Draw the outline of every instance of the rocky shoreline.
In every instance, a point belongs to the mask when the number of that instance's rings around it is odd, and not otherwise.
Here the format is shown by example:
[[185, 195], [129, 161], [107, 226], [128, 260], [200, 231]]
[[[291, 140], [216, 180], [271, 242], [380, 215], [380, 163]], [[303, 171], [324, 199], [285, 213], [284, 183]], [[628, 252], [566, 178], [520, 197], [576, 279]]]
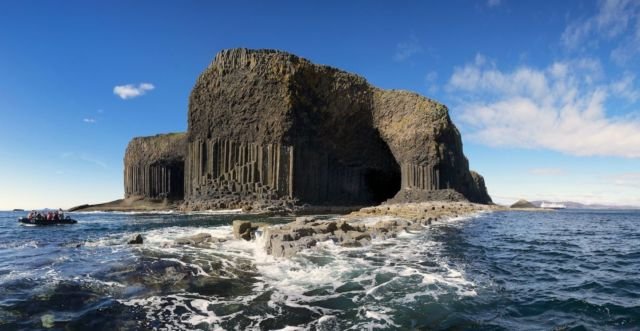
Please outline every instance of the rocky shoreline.
[[119, 199], [105, 203], [95, 204], [85, 204], [69, 208], [66, 212], [87, 212], [91, 211], [112, 212], [146, 212], [179, 210], [179, 203], [166, 199], [153, 199], [138, 197], [129, 197], [131, 198]]
[[264, 223], [239, 220], [233, 221], [233, 230], [234, 238], [245, 240], [254, 240], [263, 245], [266, 253], [276, 257], [291, 257], [301, 250], [312, 247], [321, 242], [330, 240], [339, 245], [349, 247], [359, 247], [369, 245], [372, 240], [392, 238], [404, 231], [411, 232], [424, 231], [425, 227], [433, 223], [457, 217], [470, 216], [477, 213], [501, 210], [505, 207], [464, 202], [433, 201], [429, 202], [390, 204], [364, 208], [349, 214], [328, 219], [323, 219], [317, 216], [309, 216], [297, 217], [295, 221], [281, 225], [269, 225]]

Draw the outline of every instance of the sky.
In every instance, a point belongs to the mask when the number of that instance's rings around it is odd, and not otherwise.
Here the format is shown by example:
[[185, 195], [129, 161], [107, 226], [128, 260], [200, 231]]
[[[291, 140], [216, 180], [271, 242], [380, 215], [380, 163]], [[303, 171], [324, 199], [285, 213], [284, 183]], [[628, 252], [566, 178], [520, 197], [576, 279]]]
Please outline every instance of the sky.
[[452, 1], [114, 1], [25, 1], [0, 1], [0, 209], [63, 207], [114, 200], [123, 197], [123, 157], [127, 144], [132, 137], [187, 130], [188, 97], [196, 79], [220, 50], [238, 47], [279, 49], [363, 76], [374, 86], [414, 91], [446, 104], [463, 138], [464, 150], [472, 168], [483, 175], [494, 202], [509, 203], [521, 198], [640, 206], [640, 76], [640, 2], [631, 0], [579, 1], [456, 0]]

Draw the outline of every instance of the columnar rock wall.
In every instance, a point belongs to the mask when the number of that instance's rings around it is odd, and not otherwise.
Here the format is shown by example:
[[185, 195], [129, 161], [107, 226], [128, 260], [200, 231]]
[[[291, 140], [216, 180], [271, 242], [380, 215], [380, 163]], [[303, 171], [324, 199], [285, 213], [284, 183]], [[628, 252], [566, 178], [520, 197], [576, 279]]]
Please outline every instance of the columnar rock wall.
[[185, 174], [188, 179], [185, 184], [185, 190], [188, 196], [194, 198], [222, 198], [236, 192], [243, 196], [251, 194], [252, 198], [267, 199], [280, 196], [292, 197], [293, 193], [292, 185], [293, 167], [293, 147], [276, 144], [267, 144], [245, 143], [226, 140], [208, 139], [192, 141], [187, 144], [187, 156]]
[[155, 199], [168, 199], [179, 200], [184, 198], [184, 157], [186, 150], [186, 136], [183, 132], [149, 137], [134, 138], [128, 145], [124, 160], [124, 178], [125, 198], [140, 197]]
[[234, 49], [221, 52], [198, 79], [190, 96], [185, 171], [185, 197], [186, 201], [214, 199], [230, 195], [238, 198], [234, 201], [250, 199], [293, 199], [314, 204], [349, 205], [379, 203], [403, 191], [428, 191], [453, 188], [471, 201], [485, 203], [491, 202], [481, 177], [470, 173], [459, 133], [449, 118], [446, 107], [434, 101], [410, 92], [381, 90], [371, 86], [363, 78], [331, 67], [316, 65], [304, 59], [281, 51]]
[[221, 52], [197, 80], [190, 97], [187, 134], [168, 134], [134, 139], [128, 146], [125, 158], [125, 197], [184, 199], [195, 203], [187, 208], [219, 208], [245, 206], [252, 201], [296, 201], [318, 205], [349, 205], [376, 204], [392, 198], [396, 201], [429, 199], [444, 196], [456, 200], [455, 190], [472, 202], [491, 203], [482, 176], [468, 170], [468, 162], [463, 153], [460, 134], [451, 121], [446, 106], [414, 93], [382, 90], [371, 86], [361, 77], [331, 67], [316, 65], [304, 59], [281, 51], [234, 49]]
[[462, 141], [459, 132], [449, 117], [446, 106], [414, 93], [403, 91], [374, 89], [373, 108], [374, 122], [384, 140], [388, 145], [395, 158], [401, 165], [402, 181], [401, 186], [402, 190], [421, 190], [425, 191], [447, 189], [453, 189], [461, 193], [471, 202], [490, 203], [491, 199], [486, 191], [482, 177], [477, 173], [469, 171], [468, 161], [463, 152]]

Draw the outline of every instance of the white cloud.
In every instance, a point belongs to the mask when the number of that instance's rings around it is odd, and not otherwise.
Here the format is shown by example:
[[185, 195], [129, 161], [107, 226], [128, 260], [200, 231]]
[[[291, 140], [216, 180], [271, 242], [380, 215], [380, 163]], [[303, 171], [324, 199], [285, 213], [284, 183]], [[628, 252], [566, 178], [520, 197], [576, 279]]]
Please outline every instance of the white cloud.
[[612, 95], [624, 98], [624, 90], [603, 82], [599, 61], [587, 59], [554, 63], [544, 69], [539, 69], [523, 66], [509, 72], [502, 72], [480, 55], [473, 63], [455, 68], [447, 87], [448, 92], [463, 92], [464, 97], [460, 100], [461, 120], [469, 126], [471, 137], [491, 146], [501, 146], [549, 149], [573, 155], [584, 156], [598, 155], [640, 158], [640, 118], [608, 116], [604, 103]]
[[136, 86], [135, 84], [119, 85], [114, 87], [113, 93], [117, 95], [123, 100], [134, 98], [143, 95], [148, 91], [152, 90], [156, 87], [152, 84], [148, 83], [141, 83]]
[[490, 7], [495, 7], [500, 5], [501, 4], [501, 0], [488, 0], [487, 2], [487, 6]]
[[603, 40], [611, 43], [614, 45], [610, 55], [612, 60], [620, 64], [624, 64], [640, 52], [640, 2], [632, 0], [600, 0], [598, 4], [597, 12], [592, 16], [573, 21], [567, 26], [562, 34], [561, 39], [562, 43], [569, 49], [573, 50], [600, 46], [599, 41]]
[[413, 56], [423, 51], [422, 47], [420, 43], [415, 35], [411, 35], [408, 41], [401, 42], [396, 45], [396, 51], [393, 57], [394, 61], [400, 62], [404, 61]]
[[91, 124], [96, 123], [96, 119], [92, 118], [85, 118], [84, 117], [83, 122]]
[[636, 89], [634, 83], [635, 79], [635, 75], [630, 72], [625, 72], [620, 80], [613, 82], [610, 86], [612, 92], [618, 96], [627, 100], [631, 102], [636, 102], [640, 97], [640, 90]]
[[430, 94], [434, 94], [438, 92], [439, 88], [437, 84], [437, 80], [438, 76], [437, 72], [433, 71], [429, 71], [425, 77], [425, 81], [427, 89], [427, 90]]

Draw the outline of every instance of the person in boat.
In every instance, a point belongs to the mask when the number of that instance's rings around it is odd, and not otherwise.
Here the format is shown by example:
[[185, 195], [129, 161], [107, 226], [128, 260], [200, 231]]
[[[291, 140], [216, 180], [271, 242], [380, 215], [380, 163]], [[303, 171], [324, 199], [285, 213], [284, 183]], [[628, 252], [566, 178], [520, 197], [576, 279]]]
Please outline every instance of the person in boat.
[[64, 220], [64, 213], [62, 209], [60, 208], [59, 207], [58, 214], [60, 220]]

